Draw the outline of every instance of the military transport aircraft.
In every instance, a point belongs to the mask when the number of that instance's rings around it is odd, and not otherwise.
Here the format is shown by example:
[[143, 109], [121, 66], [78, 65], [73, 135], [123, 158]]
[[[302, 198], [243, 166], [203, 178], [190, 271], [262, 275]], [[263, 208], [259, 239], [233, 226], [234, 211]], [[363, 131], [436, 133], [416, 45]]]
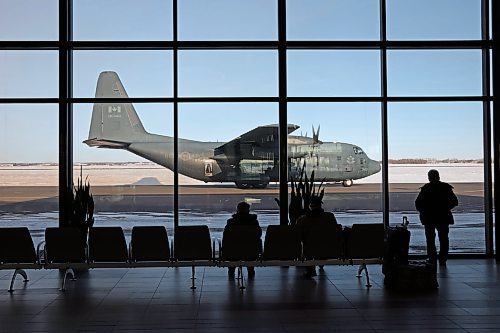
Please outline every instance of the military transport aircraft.
[[[226, 143], [216, 142], [203, 142], [178, 138], [178, 169], [179, 173], [204, 182], [234, 182], [238, 188], [264, 188], [271, 182], [279, 181], [279, 159], [278, 124], [257, 127]], [[174, 166], [173, 146], [174, 138], [172, 137], [148, 133], [143, 126], [132, 104], [128, 103], [94, 103], [88, 140], [83, 141], [89, 146], [102, 148], [123, 149], [147, 159], [172, 170]], [[319, 129], [315, 132], [313, 127], [313, 137], [289, 135], [300, 127], [296, 125], [288, 125], [288, 160], [290, 177], [295, 177], [305, 162], [308, 175], [314, 169], [316, 179], [323, 179], [327, 182], [342, 182], [342, 186], [350, 187], [354, 180], [366, 177], [381, 171], [380, 163], [367, 157], [363, 150], [354, 144], [335, 142], [323, 142], [319, 140]], [[99, 74], [96, 90], [95, 98], [108, 97], [126, 98], [127, 94], [116, 72], [106, 71]]]

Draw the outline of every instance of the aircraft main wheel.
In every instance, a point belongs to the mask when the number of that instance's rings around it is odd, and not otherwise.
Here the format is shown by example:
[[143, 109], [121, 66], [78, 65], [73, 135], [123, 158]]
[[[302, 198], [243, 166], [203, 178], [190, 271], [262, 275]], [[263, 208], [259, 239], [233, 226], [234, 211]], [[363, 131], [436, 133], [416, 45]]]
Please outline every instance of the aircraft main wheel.
[[348, 180], [343, 180], [342, 183], [343, 186], [346, 187], [351, 187], [353, 184], [353, 180], [351, 179], [346, 179]]

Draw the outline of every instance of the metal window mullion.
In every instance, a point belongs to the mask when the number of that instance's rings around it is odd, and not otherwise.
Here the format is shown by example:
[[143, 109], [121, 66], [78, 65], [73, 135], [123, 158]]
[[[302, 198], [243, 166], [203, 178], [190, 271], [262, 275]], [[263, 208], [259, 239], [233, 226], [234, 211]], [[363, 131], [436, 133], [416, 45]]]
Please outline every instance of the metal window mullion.
[[178, 128], [178, 43], [177, 45], [178, 37], [178, 0], [173, 0], [173, 39], [174, 43], [173, 52], [173, 119], [174, 129], [173, 127], [174, 136], [174, 144], [173, 148], [174, 162], [174, 192], [174, 228], [177, 228], [179, 224], [179, 191], [178, 158], [178, 141], [179, 137]]
[[72, 1], [60, 0], [59, 3], [59, 225], [63, 226], [68, 223], [70, 216], [70, 212], [73, 182], [72, 177], [73, 151], [72, 142], [73, 142], [72, 119], [72, 108], [68, 101], [72, 94], [72, 84], [71, 80], [72, 74], [72, 55], [68, 43], [72, 36], [71, 16], [72, 6]]
[[[482, 102], [483, 106], [483, 143], [484, 187], [484, 201], [485, 223], [485, 251], [488, 256], [492, 256], [494, 251], [493, 246], [493, 201], [492, 196], [491, 143], [491, 108], [489, 99]], [[490, 53], [489, 48], [482, 48], [482, 92], [484, 97], [490, 97]], [[489, 31], [489, 0], [481, 0], [481, 20], [482, 40], [490, 40]]]
[[382, 195], [383, 217], [383, 222], [385, 226], [389, 226], [389, 199], [388, 164], [388, 121], [387, 76], [387, 47], [386, 10], [386, 0], [380, 0], [380, 37], [382, 46], [380, 51], [381, 79], [381, 120], [382, 142]]
[[279, 99], [279, 176], [280, 220], [280, 224], [284, 225], [288, 224], [288, 155], [287, 157], [288, 145], [287, 94], [287, 53], [286, 30], [286, 0], [278, 0], [278, 55]]
[[500, 175], [500, 155], [500, 102], [498, 99], [500, 96], [500, 49], [498, 40], [500, 37], [500, 5], [498, 1], [492, 1], [491, 11], [492, 15], [491, 23], [492, 23], [493, 52], [492, 56], [493, 82], [493, 95], [494, 99], [493, 106], [493, 160], [494, 168], [493, 172], [495, 181], [493, 186], [494, 196], [495, 239], [495, 251], [497, 261], [500, 261], [500, 230], [498, 226], [500, 219], [500, 197], [500, 181], [499, 183]]

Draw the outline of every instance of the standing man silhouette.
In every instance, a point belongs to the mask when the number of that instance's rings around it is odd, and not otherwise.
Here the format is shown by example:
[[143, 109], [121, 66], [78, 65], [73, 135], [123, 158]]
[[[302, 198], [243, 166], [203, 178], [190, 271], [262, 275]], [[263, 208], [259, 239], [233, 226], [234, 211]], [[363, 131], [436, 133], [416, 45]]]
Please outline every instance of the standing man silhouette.
[[[439, 171], [432, 169], [428, 173], [428, 177], [429, 183], [422, 186], [419, 194], [415, 201], [415, 208], [419, 211], [421, 223], [424, 225], [426, 239], [428, 259], [430, 263], [436, 265], [438, 258], [440, 265], [445, 266], [447, 260], [449, 248], [449, 225], [454, 224], [454, 220], [451, 210], [458, 205], [458, 200], [453, 191], [453, 187], [447, 183], [440, 181]], [[437, 253], [435, 242], [436, 230], [437, 230], [440, 246], [439, 256]]]

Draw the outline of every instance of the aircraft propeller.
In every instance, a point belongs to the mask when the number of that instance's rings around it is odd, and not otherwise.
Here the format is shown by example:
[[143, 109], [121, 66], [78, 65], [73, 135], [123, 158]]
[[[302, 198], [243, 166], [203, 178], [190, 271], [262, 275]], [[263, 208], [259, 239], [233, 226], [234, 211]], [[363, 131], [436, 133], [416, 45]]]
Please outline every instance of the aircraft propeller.
[[[320, 126], [319, 124], [316, 132], [313, 124], [312, 126], [313, 140], [313, 148], [320, 143], [319, 138]], [[316, 161], [316, 166], [319, 167], [319, 159], [317, 156]], [[311, 150], [311, 158], [313, 152]]]
[[319, 139], [320, 125], [318, 125], [317, 131], [315, 131], [314, 126], [315, 125], [312, 125], [313, 139], [313, 144], [317, 144], [319, 143]]

